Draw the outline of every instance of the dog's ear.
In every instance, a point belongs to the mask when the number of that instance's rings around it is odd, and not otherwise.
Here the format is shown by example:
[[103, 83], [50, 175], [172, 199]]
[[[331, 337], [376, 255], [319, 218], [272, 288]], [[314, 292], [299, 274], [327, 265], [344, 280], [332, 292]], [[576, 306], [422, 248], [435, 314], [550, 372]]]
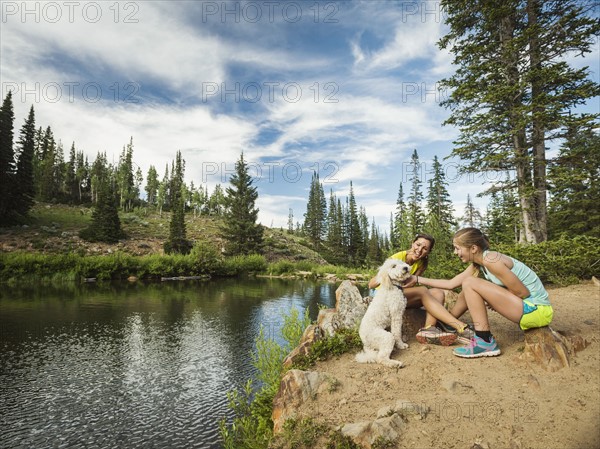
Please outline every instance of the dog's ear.
[[389, 271], [392, 265], [388, 262], [385, 262], [381, 267], [378, 273], [378, 277], [381, 285], [382, 286], [386, 288], [391, 288], [392, 286], [392, 282], [389, 276]]

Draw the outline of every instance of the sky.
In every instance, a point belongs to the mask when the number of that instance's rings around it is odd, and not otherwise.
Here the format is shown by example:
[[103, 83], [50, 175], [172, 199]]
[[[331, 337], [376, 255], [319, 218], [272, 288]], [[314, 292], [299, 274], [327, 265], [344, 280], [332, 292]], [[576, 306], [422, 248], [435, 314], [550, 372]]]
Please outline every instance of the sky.
[[[242, 151], [258, 191], [259, 220], [263, 225], [286, 228], [291, 208], [295, 222], [303, 222], [312, 174], [317, 171], [328, 199], [330, 191], [344, 201], [352, 184], [356, 200], [381, 230], [388, 233], [390, 213], [394, 211], [401, 182], [406, 196], [410, 188], [410, 159], [415, 148], [419, 155], [424, 194], [434, 155], [442, 161], [457, 217], [463, 214], [468, 194], [483, 213], [488, 199], [475, 197], [494, 181], [494, 175], [458, 175], [460, 160], [450, 158], [452, 143], [458, 136], [457, 128], [442, 125], [450, 112], [439, 105], [450, 93], [438, 90], [439, 81], [455, 73], [451, 53], [439, 49], [436, 43], [447, 31], [440, 2], [342, 1], [296, 1], [113, 1], [1, 2], [0, 42], [0, 78], [3, 99], [9, 90], [13, 91], [16, 137], [32, 104], [36, 114], [36, 126], [50, 127], [67, 155], [72, 143], [93, 161], [98, 152], [106, 152], [109, 161], [117, 163], [123, 147], [133, 138], [133, 159], [145, 176], [150, 165], [156, 166], [160, 177], [179, 149], [186, 163], [185, 180], [212, 190], [217, 183], [225, 186]], [[569, 61], [576, 67], [590, 66], [591, 78], [599, 81], [600, 45], [597, 40], [593, 53]], [[584, 108], [599, 112], [600, 99], [594, 98]]]

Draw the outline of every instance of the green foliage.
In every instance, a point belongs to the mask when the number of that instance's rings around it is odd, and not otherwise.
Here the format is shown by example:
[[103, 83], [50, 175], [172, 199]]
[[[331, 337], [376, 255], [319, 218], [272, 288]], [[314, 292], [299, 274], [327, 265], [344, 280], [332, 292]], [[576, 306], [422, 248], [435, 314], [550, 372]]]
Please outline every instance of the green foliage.
[[271, 419], [273, 399], [279, 387], [281, 376], [284, 370], [282, 362], [291, 349], [299, 344], [301, 333], [297, 331], [307, 322], [308, 318], [306, 312], [301, 319], [298, 311], [294, 309], [289, 316], [284, 316], [284, 324], [282, 328], [282, 334], [288, 343], [283, 347], [277, 344], [273, 338], [267, 338], [262, 327], [256, 340], [256, 352], [252, 354], [252, 364], [257, 370], [256, 378], [260, 381], [261, 386], [259, 390], [253, 393], [252, 381], [248, 381], [242, 394], [236, 391], [228, 393], [229, 407], [235, 414], [233, 421], [230, 425], [223, 419], [219, 425], [225, 449], [266, 449], [272, 436], [273, 423]]
[[184, 166], [185, 162], [182, 158], [178, 150], [171, 174], [172, 176], [170, 185], [171, 205], [171, 219], [169, 229], [169, 237], [163, 246], [166, 254], [187, 254], [191, 251], [193, 244], [187, 239], [186, 234], [184, 207], [185, 202], [183, 197], [182, 190], [184, 183]]
[[304, 331], [310, 324], [310, 319], [308, 313], [308, 309], [305, 310], [304, 315], [300, 317], [298, 309], [292, 309], [289, 315], [284, 315], [284, 324], [282, 328], [282, 335], [287, 343], [286, 350], [289, 353], [293, 348], [299, 344]]
[[11, 224], [14, 220], [13, 210], [14, 206], [13, 190], [14, 184], [14, 173], [15, 169], [14, 164], [13, 136], [14, 118], [12, 95], [12, 91], [9, 90], [0, 108], [0, 206], [0, 226]]
[[299, 357], [292, 368], [299, 369], [307, 369], [314, 365], [317, 361], [321, 361], [329, 359], [330, 357], [361, 349], [362, 343], [357, 329], [346, 329], [344, 328], [337, 331], [333, 336], [329, 336], [315, 342], [310, 348], [308, 355], [304, 357]]
[[220, 435], [223, 441], [224, 449], [266, 449], [272, 436], [272, 424], [269, 426], [269, 420], [257, 413], [252, 399], [253, 395], [253, 388], [252, 383], [249, 379], [242, 393], [235, 391], [228, 393], [228, 407], [234, 412], [235, 416], [232, 424], [228, 425], [224, 419], [219, 422]]
[[98, 242], [115, 243], [120, 239], [124, 238], [125, 235], [121, 228], [114, 192], [111, 183], [108, 179], [99, 180], [98, 200], [93, 209], [91, 222], [89, 226], [80, 231], [79, 235], [82, 239], [93, 242]]
[[573, 238], [568, 238], [564, 235], [558, 239], [534, 245], [502, 245], [494, 248], [521, 261], [533, 269], [543, 282], [559, 286], [577, 283], [578, 279], [589, 279], [600, 274], [600, 238], [587, 236], [577, 236]]
[[291, 274], [297, 271], [297, 264], [287, 260], [283, 260], [269, 264], [268, 269], [268, 273], [271, 275], [276, 275]]
[[257, 188], [252, 185], [253, 181], [248, 172], [248, 167], [244, 160], [242, 153], [235, 165], [235, 172], [230, 179], [231, 186], [226, 189], [224, 223], [220, 233], [226, 242], [226, 250], [229, 255], [247, 255], [261, 252], [263, 243], [263, 227], [257, 223], [258, 210], [254, 205], [258, 197]]
[[267, 265], [266, 259], [262, 255], [254, 254], [248, 255], [239, 255], [225, 258], [222, 265], [221, 271], [223, 275], [229, 276], [233, 276], [245, 273], [260, 273], [266, 271]]
[[197, 241], [194, 245], [190, 253], [190, 257], [194, 266], [194, 271], [198, 273], [207, 274], [219, 272], [222, 266], [223, 261], [217, 248], [212, 244], [206, 241]]
[[326, 230], [326, 225], [327, 205], [322, 184], [320, 183], [319, 176], [315, 171], [312, 176], [307, 209], [305, 215], [304, 226], [306, 234], [310, 240], [313, 248], [318, 252], [321, 248]]
[[560, 150], [559, 156], [551, 163], [548, 176], [550, 182], [549, 233], [551, 238], [564, 233], [572, 235], [588, 235], [600, 237], [600, 182], [600, 135], [590, 128], [581, 129], [570, 129], [565, 142]]
[[478, 173], [514, 170], [520, 202], [525, 242], [539, 242], [546, 239], [546, 147], [550, 141], [564, 136], [565, 130], [577, 123], [586, 124], [598, 119], [599, 113], [576, 112], [576, 106], [600, 95], [600, 86], [590, 76], [590, 69], [572, 67], [569, 55], [583, 56], [593, 50], [600, 23], [585, 3], [574, 0], [547, 2], [536, 0], [509, 0], [502, 2], [482, 2], [474, 0], [445, 0], [441, 2], [449, 32], [437, 44], [443, 49], [447, 49], [453, 54], [456, 71], [450, 78], [442, 80], [441, 87], [451, 93], [441, 104], [453, 111], [445, 123], [459, 127], [460, 133], [452, 153], [468, 163], [461, 165], [462, 171]]

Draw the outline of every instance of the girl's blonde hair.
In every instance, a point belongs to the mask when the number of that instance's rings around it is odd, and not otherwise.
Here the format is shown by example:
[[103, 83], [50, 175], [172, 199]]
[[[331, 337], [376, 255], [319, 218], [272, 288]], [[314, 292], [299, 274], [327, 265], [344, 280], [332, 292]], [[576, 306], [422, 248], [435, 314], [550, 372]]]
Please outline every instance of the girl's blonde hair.
[[[460, 230], [455, 233], [453, 238], [459, 246], [465, 247], [469, 248], [474, 245], [479, 247], [483, 251], [489, 250], [489, 240], [487, 236], [480, 230], [478, 228], [468, 227]], [[480, 264], [474, 263], [473, 264], [476, 269], [476, 273], [478, 276], [481, 269]]]

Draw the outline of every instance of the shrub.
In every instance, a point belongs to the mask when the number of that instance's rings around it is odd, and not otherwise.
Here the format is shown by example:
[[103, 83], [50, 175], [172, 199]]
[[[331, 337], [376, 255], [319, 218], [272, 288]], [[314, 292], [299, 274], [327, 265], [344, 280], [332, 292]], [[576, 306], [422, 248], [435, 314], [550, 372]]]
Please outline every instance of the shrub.
[[228, 393], [229, 407], [235, 414], [232, 424], [228, 425], [223, 419], [219, 424], [220, 432], [225, 449], [266, 449], [272, 436], [273, 423], [271, 419], [273, 400], [278, 389], [283, 369], [282, 362], [291, 349], [299, 344], [301, 334], [297, 331], [304, 326], [308, 321], [307, 311], [301, 320], [297, 310], [293, 309], [289, 316], [284, 316], [284, 324], [282, 328], [282, 334], [286, 342], [285, 346], [278, 345], [275, 340], [266, 338], [264, 331], [262, 327], [256, 340], [256, 352], [252, 354], [252, 364], [257, 370], [256, 379], [260, 381], [261, 385], [260, 389], [254, 394], [251, 379], [247, 382], [242, 392], [235, 391]]

